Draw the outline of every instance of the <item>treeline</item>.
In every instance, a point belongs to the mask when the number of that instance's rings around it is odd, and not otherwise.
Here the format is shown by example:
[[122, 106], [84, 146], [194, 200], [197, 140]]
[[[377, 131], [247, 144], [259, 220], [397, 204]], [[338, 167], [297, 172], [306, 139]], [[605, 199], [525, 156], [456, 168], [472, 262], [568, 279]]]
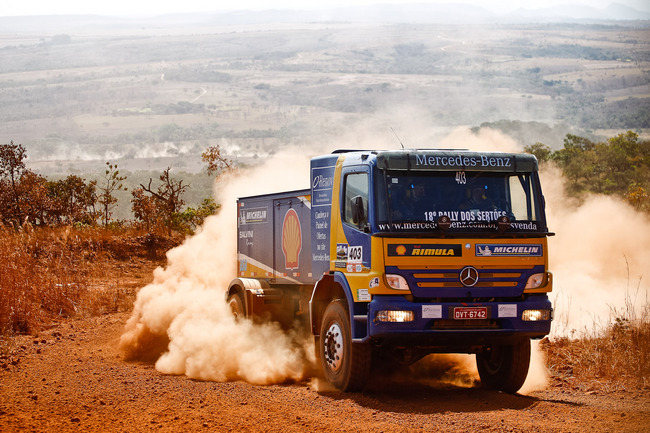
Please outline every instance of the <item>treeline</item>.
[[189, 102], [181, 101], [176, 103], [164, 104], [154, 104], [141, 109], [134, 109], [130, 108], [113, 110], [111, 115], [116, 116], [145, 115], [157, 114], [161, 115], [202, 113], [206, 111], [205, 104], [194, 104]]
[[[161, 156], [184, 155], [198, 155], [215, 136], [224, 138], [241, 140], [238, 143], [243, 149], [257, 151], [254, 142], [251, 146], [246, 140], [261, 140], [265, 146], [269, 148], [269, 153], [273, 153], [276, 141], [281, 140], [287, 141], [300, 135], [298, 129], [301, 125], [282, 126], [277, 129], [255, 129], [251, 128], [244, 130], [222, 129], [215, 123], [207, 125], [195, 125], [186, 127], [175, 124], [165, 124], [148, 130], [130, 134], [126, 133], [113, 136], [88, 134], [73, 138], [51, 134], [42, 139], [35, 140], [29, 144], [30, 156], [37, 159], [50, 159], [52, 155], [69, 155], [71, 146], [83, 146], [85, 155], [93, 159], [101, 159], [107, 153], [117, 154], [122, 158], [136, 158], [152, 145], [164, 143], [169, 145]], [[158, 146], [157, 153], [163, 153]]]
[[[118, 200], [115, 195], [119, 191], [126, 191], [124, 184], [126, 177], [121, 174], [116, 164], [107, 163], [103, 176], [97, 180], [89, 180], [73, 174], [58, 180], [50, 180], [25, 167], [26, 152], [22, 144], [0, 144], [0, 223], [7, 226], [20, 227], [24, 225], [53, 227], [66, 225], [87, 226], [122, 227], [126, 225], [135, 226], [151, 232], [168, 232], [193, 233], [206, 217], [216, 212], [218, 206], [212, 198], [205, 198], [198, 208], [185, 207], [184, 196], [190, 186], [181, 179], [175, 179], [171, 174], [171, 166], [160, 174], [156, 187], [152, 178], [131, 190], [131, 208], [134, 220], [112, 221], [112, 215]], [[222, 167], [231, 167], [231, 162], [222, 157], [218, 148], [209, 148], [204, 159], [210, 172], [218, 172]]]
[[[525, 47], [521, 54], [524, 57], [532, 58], [547, 57], [570, 58], [603, 61], [638, 61], [645, 60], [645, 53], [636, 53], [626, 50], [606, 49], [598, 47], [587, 46], [580, 44], [547, 44], [543, 45]], [[637, 41], [632, 42], [636, 45]]]
[[[57, 226], [68, 225], [109, 227], [114, 226], [134, 225], [150, 232], [168, 232], [191, 233], [219, 208], [212, 198], [205, 198], [197, 208], [185, 207], [184, 196], [190, 186], [183, 180], [172, 176], [170, 167], [164, 170], [155, 183], [153, 176], [131, 189], [131, 211], [134, 219], [114, 221], [112, 217], [117, 202], [116, 193], [126, 190], [125, 184], [126, 176], [122, 175], [116, 165], [107, 162], [103, 176], [90, 181], [73, 173], [59, 180], [51, 180], [25, 167], [26, 152], [24, 146], [12, 143], [0, 145], [0, 223], [18, 228], [26, 223], [36, 226]], [[540, 142], [526, 147], [525, 151], [536, 155], [541, 164], [552, 162], [562, 169], [568, 185], [568, 193], [576, 197], [589, 193], [616, 195], [625, 199], [638, 210], [650, 212], [650, 140], [640, 140], [638, 134], [629, 131], [601, 142], [567, 133], [563, 149], [555, 150]], [[202, 155], [210, 174], [233, 168], [233, 163], [222, 155], [221, 149], [217, 146], [208, 148]]]
[[566, 179], [568, 193], [578, 198], [588, 193], [594, 193], [620, 196], [638, 209], [650, 213], [650, 140], [640, 140], [638, 134], [628, 131], [599, 143], [576, 135], [568, 134], [564, 140], [564, 148], [554, 151], [548, 146], [538, 142], [525, 148], [526, 152], [534, 154], [542, 164], [552, 161], [561, 168]]

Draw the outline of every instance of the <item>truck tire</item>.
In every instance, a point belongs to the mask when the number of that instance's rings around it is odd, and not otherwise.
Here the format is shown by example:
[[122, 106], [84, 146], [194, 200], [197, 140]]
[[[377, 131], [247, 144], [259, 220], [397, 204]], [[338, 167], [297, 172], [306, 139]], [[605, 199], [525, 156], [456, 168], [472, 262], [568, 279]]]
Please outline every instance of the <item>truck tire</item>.
[[512, 345], [497, 345], [488, 347], [484, 352], [476, 354], [477, 367], [482, 385], [489, 389], [499, 390], [510, 393], [516, 393], [524, 383], [527, 376], [530, 362], [531, 344], [529, 339], [523, 339]]
[[321, 324], [319, 343], [319, 355], [324, 375], [327, 380], [338, 389], [348, 392], [362, 391], [365, 387], [370, 373], [371, 353], [371, 345], [364, 343], [352, 343], [352, 335], [347, 310], [341, 301], [336, 300], [331, 302], [325, 310]]
[[228, 297], [228, 304], [232, 313], [236, 320], [242, 319], [246, 317], [245, 312], [243, 298], [241, 293], [236, 293]]

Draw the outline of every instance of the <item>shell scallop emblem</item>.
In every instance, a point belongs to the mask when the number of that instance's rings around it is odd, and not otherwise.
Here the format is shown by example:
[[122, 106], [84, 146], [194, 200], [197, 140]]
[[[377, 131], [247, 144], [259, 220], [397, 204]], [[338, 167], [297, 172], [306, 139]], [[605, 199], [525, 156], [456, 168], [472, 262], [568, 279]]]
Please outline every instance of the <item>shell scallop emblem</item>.
[[289, 209], [285, 215], [282, 230], [282, 248], [285, 258], [285, 269], [297, 269], [299, 266], [299, 255], [302, 248], [302, 236], [299, 218], [297, 212], [293, 209]]

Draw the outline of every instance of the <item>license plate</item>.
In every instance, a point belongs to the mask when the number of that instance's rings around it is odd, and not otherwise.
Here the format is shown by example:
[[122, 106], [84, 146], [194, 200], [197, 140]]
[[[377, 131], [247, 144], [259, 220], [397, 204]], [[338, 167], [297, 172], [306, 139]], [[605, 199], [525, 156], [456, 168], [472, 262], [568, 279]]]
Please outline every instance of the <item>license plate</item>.
[[465, 319], [487, 319], [487, 307], [455, 307], [454, 310], [454, 319], [460, 320]]

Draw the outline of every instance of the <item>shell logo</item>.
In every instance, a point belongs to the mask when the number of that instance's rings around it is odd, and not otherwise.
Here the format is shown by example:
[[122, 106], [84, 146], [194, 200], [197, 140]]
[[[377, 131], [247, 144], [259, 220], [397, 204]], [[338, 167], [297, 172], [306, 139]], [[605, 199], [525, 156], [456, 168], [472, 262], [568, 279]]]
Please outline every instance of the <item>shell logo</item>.
[[302, 248], [302, 236], [299, 218], [297, 212], [293, 209], [289, 209], [285, 215], [282, 230], [282, 248], [285, 258], [285, 269], [297, 269], [299, 266], [299, 255]]
[[401, 256], [405, 254], [406, 252], [406, 247], [403, 245], [399, 245], [396, 249], [396, 253]]

